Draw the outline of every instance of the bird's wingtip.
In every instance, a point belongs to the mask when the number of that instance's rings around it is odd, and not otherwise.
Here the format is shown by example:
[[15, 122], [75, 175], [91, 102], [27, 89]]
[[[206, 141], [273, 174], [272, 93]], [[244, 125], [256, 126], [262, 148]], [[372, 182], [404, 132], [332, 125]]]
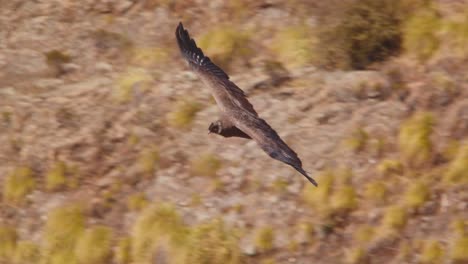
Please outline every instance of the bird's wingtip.
[[316, 187], [318, 187], [318, 183], [311, 177], [308, 174], [304, 169], [301, 168], [303, 167], [297, 167], [293, 166], [296, 170], [300, 172], [302, 175], [306, 177], [308, 181], [314, 185]]

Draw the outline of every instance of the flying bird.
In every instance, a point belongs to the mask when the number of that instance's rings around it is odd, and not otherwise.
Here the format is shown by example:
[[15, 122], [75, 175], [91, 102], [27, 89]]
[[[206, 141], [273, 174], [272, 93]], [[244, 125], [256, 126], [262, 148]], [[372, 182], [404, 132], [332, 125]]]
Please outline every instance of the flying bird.
[[211, 88], [211, 92], [217, 104], [220, 109], [221, 115], [220, 119], [211, 123], [208, 129], [209, 133], [213, 133], [225, 137], [239, 137], [253, 140], [271, 157], [287, 164], [291, 166], [307, 178], [313, 185], [317, 186], [316, 181], [308, 175], [306, 171], [302, 168], [302, 163], [298, 156], [279, 136], [276, 132], [267, 122], [260, 118], [252, 105], [247, 99], [247, 97], [243, 90], [229, 80], [229, 76], [218, 66], [209, 59], [197, 45], [195, 41], [191, 38], [187, 31], [180, 22], [175, 33], [177, 41], [181, 54], [187, 61], [190, 67], [207, 86]]

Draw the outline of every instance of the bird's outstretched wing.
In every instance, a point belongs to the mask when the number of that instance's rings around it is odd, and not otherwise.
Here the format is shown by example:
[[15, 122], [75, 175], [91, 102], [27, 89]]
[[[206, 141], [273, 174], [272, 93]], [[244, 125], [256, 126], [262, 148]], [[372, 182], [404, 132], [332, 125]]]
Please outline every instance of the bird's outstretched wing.
[[256, 141], [259, 146], [271, 157], [275, 159], [283, 162], [293, 167], [304, 176], [314, 185], [317, 186], [317, 182], [307, 174], [307, 173], [302, 167], [302, 163], [297, 154], [282, 140], [274, 129], [265, 121], [259, 117], [250, 115], [243, 112], [231, 112], [231, 121], [242, 131]]
[[197, 46], [195, 41], [190, 36], [187, 30], [183, 26], [180, 22], [175, 33], [178, 45], [182, 55], [188, 62], [191, 67], [201, 78], [207, 84], [212, 88], [212, 92], [220, 108], [224, 109], [226, 104], [233, 104], [233, 105], [246, 110], [250, 113], [256, 116], [258, 115], [246, 97], [247, 97], [243, 90], [229, 80], [229, 76], [218, 66], [211, 61], [209, 57], [205, 56], [202, 50]]

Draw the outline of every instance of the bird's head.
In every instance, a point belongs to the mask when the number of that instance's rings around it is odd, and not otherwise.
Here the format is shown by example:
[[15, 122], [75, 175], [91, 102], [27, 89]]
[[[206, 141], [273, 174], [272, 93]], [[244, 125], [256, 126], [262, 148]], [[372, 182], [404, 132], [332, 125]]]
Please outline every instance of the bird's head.
[[208, 129], [210, 134], [211, 133], [220, 134], [222, 130], [222, 128], [220, 124], [218, 123], [220, 122], [213, 122], [215, 123], [211, 123]]

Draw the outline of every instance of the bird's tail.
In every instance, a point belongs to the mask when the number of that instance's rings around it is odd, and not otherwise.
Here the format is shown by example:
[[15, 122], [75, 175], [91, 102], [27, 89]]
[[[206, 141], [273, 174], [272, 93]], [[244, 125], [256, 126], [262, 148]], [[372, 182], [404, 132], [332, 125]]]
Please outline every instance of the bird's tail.
[[309, 182], [311, 182], [314, 186], [318, 187], [318, 185], [316, 181], [311, 177], [308, 175], [306, 171], [301, 168], [303, 167], [293, 166], [295, 169], [307, 178]]

